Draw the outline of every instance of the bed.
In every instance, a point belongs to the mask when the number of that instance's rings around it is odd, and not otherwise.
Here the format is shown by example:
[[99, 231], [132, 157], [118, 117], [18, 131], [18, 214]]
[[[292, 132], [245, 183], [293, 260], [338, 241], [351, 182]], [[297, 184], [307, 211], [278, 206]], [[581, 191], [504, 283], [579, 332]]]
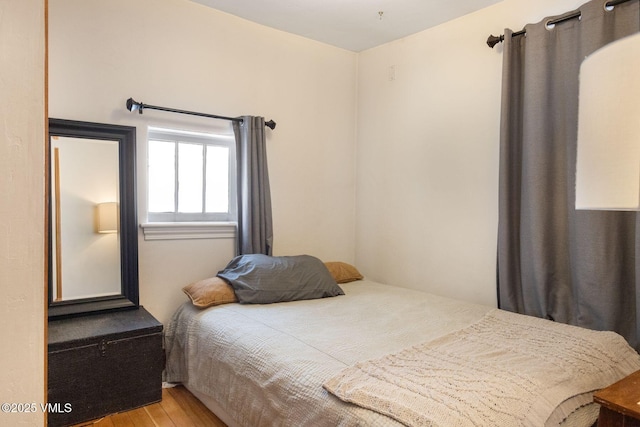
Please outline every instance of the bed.
[[[270, 303], [233, 302], [244, 295], [255, 295], [256, 291], [232, 284], [233, 278], [215, 278], [235, 291], [208, 308], [197, 307], [193, 299], [180, 306], [165, 330], [166, 367], [163, 379], [168, 383], [182, 383], [229, 426], [390, 426], [413, 425], [446, 426], [521, 426], [592, 426], [600, 408], [591, 401], [593, 393], [640, 368], [640, 356], [618, 335], [611, 332], [596, 332], [412, 290], [378, 283], [365, 279], [339, 283], [337, 295], [297, 299], [296, 294]], [[315, 281], [318, 274], [294, 275], [292, 281]], [[250, 259], [250, 274], [271, 275], [273, 268], [257, 273]], [[282, 279], [276, 276], [269, 285], [282, 286]], [[289, 263], [283, 269], [297, 271]], [[333, 286], [337, 280], [331, 271]]]

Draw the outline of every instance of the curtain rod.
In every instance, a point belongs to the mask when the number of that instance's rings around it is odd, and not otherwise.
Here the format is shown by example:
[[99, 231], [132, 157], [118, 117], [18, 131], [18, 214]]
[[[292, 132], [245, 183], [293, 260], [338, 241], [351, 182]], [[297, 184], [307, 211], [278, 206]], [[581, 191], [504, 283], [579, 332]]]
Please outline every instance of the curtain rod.
[[[572, 12], [567, 12], [567, 14], [558, 18], [550, 20], [545, 25], [553, 25], [558, 24], [572, 19], [579, 18], [581, 14], [580, 10]], [[487, 44], [491, 49], [497, 44], [504, 41], [504, 35], [496, 36], [490, 35], [487, 40]], [[605, 7], [614, 7], [618, 5], [626, 2], [631, 0], [612, 0], [605, 3]], [[517, 32], [512, 33], [512, 37], [526, 34], [526, 30], [522, 30]]]
[[[126, 102], [126, 107], [129, 111], [133, 112], [137, 110], [139, 114], [143, 114], [143, 109], [153, 109], [163, 111], [197, 116], [211, 118], [226, 120], [242, 123], [244, 119], [216, 115], [169, 108], [146, 104], [133, 100], [133, 98], [129, 98]], [[264, 124], [272, 130], [276, 128], [276, 122], [270, 120]]]

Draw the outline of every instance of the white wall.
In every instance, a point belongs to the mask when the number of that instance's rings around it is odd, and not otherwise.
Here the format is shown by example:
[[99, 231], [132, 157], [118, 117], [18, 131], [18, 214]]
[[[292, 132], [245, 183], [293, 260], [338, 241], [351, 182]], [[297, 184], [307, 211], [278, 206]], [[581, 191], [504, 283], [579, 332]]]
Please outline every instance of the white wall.
[[[488, 34], [501, 34], [505, 26], [519, 31], [525, 24], [574, 9], [584, 2], [573, 0], [509, 0], [398, 41], [356, 54], [263, 27], [185, 0], [151, 1], [53, 0], [51, 7], [50, 116], [138, 126], [139, 212], [143, 223], [145, 210], [145, 130], [147, 125], [229, 129], [228, 124], [148, 110], [141, 116], [129, 113], [122, 105], [129, 96], [146, 103], [232, 116], [246, 114], [262, 115], [279, 123], [275, 131], [268, 131], [269, 158], [274, 208], [275, 254], [309, 253], [327, 259], [353, 261], [370, 278], [487, 304], [495, 304], [498, 165], [502, 46], [490, 50], [485, 43]], [[190, 281], [213, 275], [233, 256], [233, 242], [229, 240], [140, 241], [141, 302], [164, 323], [183, 296], [179, 289]], [[396, 76], [390, 81], [390, 66]]]
[[[0, 348], [0, 403], [41, 403], [46, 400], [44, 384], [45, 374], [44, 318], [45, 296], [44, 257], [45, 253], [44, 218], [44, 170], [45, 114], [44, 87], [45, 75], [44, 2], [40, 0], [0, 1], [0, 264], [0, 289], [2, 293], [0, 300], [0, 337], [2, 344]], [[0, 413], [0, 426], [35, 426], [44, 424], [44, 416], [39, 410], [32, 413]]]
[[[274, 221], [274, 255], [307, 253], [325, 260], [355, 261], [355, 143], [357, 54], [251, 23], [186, 0], [50, 0], [50, 117], [136, 126], [138, 130], [138, 191], [139, 221], [143, 223], [146, 210], [146, 153], [145, 149], [146, 127], [152, 125], [230, 130], [228, 123], [147, 110], [142, 116], [128, 112], [124, 107], [127, 98], [150, 104], [228, 116], [257, 115], [277, 121], [277, 129], [268, 132], [267, 138]], [[212, 276], [230, 260], [234, 252], [233, 240], [145, 241], [140, 237], [140, 281], [141, 303], [165, 323], [176, 306], [185, 300], [180, 288], [192, 281]]]
[[[502, 44], [490, 50], [485, 42], [489, 34], [500, 35], [505, 27], [520, 30], [528, 23], [577, 8], [584, 2], [573, 0], [505, 0], [500, 3], [412, 36], [364, 52], [359, 55], [357, 165], [357, 266], [373, 279], [487, 304], [496, 304], [496, 265], [499, 135], [502, 57]], [[395, 68], [395, 80], [389, 80], [390, 66]]]
[[[138, 126], [139, 212], [145, 216], [145, 128], [149, 124], [225, 128], [229, 125], [152, 111], [136, 116], [124, 110], [123, 103], [129, 96], [146, 103], [227, 115], [256, 114], [278, 121], [277, 129], [268, 132], [269, 158], [273, 194], [276, 254], [310, 253], [321, 258], [353, 261], [370, 278], [487, 304], [495, 304], [498, 166], [502, 46], [490, 50], [485, 43], [488, 34], [501, 34], [505, 26], [519, 31], [526, 24], [579, 7], [583, 0], [506, 0], [477, 12], [358, 55], [292, 35], [263, 27], [185, 0], [151, 1], [52, 0], [51, 9], [51, 116]], [[185, 283], [215, 274], [233, 254], [232, 240], [146, 241], [140, 240], [141, 302], [163, 321], [183, 298], [179, 290]]]

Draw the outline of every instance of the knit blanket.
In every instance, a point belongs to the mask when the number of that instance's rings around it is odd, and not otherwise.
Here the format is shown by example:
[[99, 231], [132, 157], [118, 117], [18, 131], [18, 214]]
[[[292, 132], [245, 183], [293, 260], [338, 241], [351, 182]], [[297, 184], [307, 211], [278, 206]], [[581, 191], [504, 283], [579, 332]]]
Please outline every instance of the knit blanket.
[[[533, 426], [558, 425], [572, 412], [592, 400], [593, 392], [614, 382], [640, 368], [640, 357], [621, 336], [612, 332], [598, 332], [494, 309], [472, 325], [431, 341], [373, 360], [357, 363], [325, 382], [324, 388], [342, 400], [385, 414], [409, 426]], [[567, 400], [577, 395], [580, 399]]]

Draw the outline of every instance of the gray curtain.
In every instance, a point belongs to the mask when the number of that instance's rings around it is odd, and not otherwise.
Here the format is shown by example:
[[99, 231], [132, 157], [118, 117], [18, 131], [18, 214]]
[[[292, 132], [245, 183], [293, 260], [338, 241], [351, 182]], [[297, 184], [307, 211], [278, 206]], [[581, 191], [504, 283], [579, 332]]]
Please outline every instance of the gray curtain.
[[273, 236], [271, 202], [267, 162], [265, 134], [263, 117], [243, 116], [242, 123], [232, 122], [236, 140], [236, 148], [238, 208], [238, 235], [236, 251], [238, 255], [259, 253], [260, 254], [272, 255]]
[[579, 67], [583, 58], [606, 44], [640, 30], [639, 1], [630, 1], [616, 6], [612, 12], [604, 9], [605, 0], [595, 0], [580, 6], [581, 18], [568, 20], [548, 29], [545, 21], [525, 26], [526, 36], [513, 36], [510, 30], [505, 31], [501, 123], [498, 256], [498, 299], [500, 308], [598, 330], [615, 330], [626, 338], [636, 349], [640, 349], [640, 216], [633, 212], [578, 211], [574, 209]]

